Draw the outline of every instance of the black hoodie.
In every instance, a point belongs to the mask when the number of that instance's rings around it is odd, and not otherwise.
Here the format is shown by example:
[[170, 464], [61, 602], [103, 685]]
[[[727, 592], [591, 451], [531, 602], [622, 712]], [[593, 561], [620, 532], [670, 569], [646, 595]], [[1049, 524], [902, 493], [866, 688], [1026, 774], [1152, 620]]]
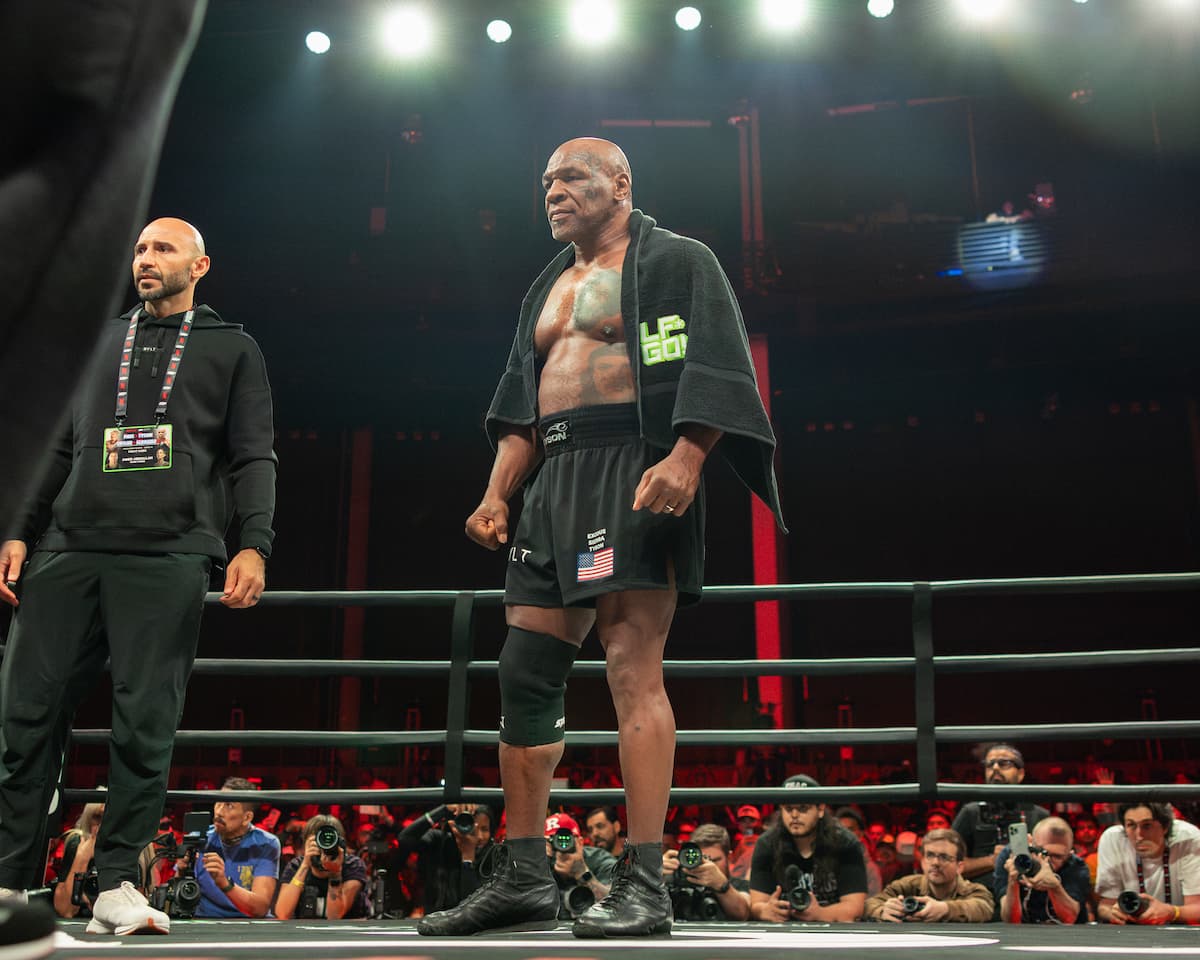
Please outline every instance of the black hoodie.
[[[44, 550], [205, 554], [222, 564], [226, 560], [225, 537], [235, 510], [241, 523], [236, 539], [238, 549], [257, 548], [269, 556], [274, 536], [272, 528], [277, 460], [273, 448], [272, 402], [264, 361], [255, 341], [236, 324], [225, 323], [208, 305], [197, 306], [164, 420], [173, 426], [170, 469], [105, 473], [102, 468], [105, 433], [115, 426], [116, 384], [121, 350], [133, 310], [107, 324], [59, 436], [44, 480], [8, 534]], [[159, 392], [183, 314], [157, 319], [143, 312], [138, 327], [129, 387], [127, 426], [154, 424]]]

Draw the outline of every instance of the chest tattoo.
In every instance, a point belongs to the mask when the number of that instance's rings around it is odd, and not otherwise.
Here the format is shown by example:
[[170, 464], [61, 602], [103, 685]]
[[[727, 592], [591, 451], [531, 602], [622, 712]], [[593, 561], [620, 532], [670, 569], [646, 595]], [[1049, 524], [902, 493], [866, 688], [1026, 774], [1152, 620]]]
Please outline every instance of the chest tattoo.
[[616, 336], [621, 327], [620, 320], [620, 298], [621, 272], [615, 269], [601, 269], [595, 271], [583, 280], [576, 289], [572, 314], [572, 322], [575, 329], [587, 333], [600, 333], [606, 340]]

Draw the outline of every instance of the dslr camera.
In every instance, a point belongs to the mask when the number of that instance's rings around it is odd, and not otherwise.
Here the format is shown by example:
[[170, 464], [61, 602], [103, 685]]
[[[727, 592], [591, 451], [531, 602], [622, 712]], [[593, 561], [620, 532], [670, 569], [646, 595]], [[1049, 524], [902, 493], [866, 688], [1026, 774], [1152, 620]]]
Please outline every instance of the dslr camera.
[[98, 872], [93, 862], [86, 871], [76, 873], [73, 879], [70, 901], [74, 906], [83, 906], [85, 895], [90, 902], [94, 903], [100, 893], [99, 887]]
[[572, 853], [576, 850], [576, 840], [572, 831], [569, 828], [561, 827], [554, 831], [550, 838], [551, 847], [555, 852]]
[[802, 875], [799, 865], [791, 864], [785, 871], [784, 896], [793, 910], [799, 913], [807, 909], [813, 903], [813, 896], [809, 885], [811, 881], [811, 875]]
[[1126, 890], [1118, 894], [1117, 905], [1123, 914], [1130, 917], [1137, 917], [1146, 909], [1150, 900], [1136, 891]]
[[177, 843], [173, 833], [167, 832], [155, 838], [153, 843], [160, 848], [151, 863], [151, 868], [160, 861], [184, 859], [185, 863], [167, 883], [156, 886], [151, 892], [150, 902], [151, 906], [166, 913], [173, 918], [192, 919], [201, 898], [201, 890], [196, 875], [195, 868], [198, 852], [206, 843], [208, 828], [212, 821], [211, 812], [197, 811], [184, 814], [183, 839]]
[[705, 861], [700, 847], [695, 842], [685, 842], [679, 847], [678, 854], [680, 868], [672, 874], [668, 889], [675, 918], [682, 920], [701, 921], [710, 921], [723, 919], [723, 912], [719, 902], [711, 890], [696, 885], [690, 882], [684, 872], [685, 869], [693, 869]]
[[925, 904], [913, 896], [903, 897], [902, 910], [904, 916], [911, 916], [919, 912], [924, 908]]
[[312, 867], [321, 869], [322, 857], [329, 860], [336, 859], [338, 850], [346, 850], [346, 844], [339, 832], [331, 825], [326, 824], [318, 828], [314, 834], [314, 841], [322, 855], [310, 858]]

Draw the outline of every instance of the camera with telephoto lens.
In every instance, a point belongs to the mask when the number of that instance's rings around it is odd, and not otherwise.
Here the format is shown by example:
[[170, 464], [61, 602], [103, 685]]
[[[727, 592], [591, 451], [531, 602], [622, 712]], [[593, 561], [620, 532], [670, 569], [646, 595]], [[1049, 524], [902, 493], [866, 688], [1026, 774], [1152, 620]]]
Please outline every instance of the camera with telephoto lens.
[[576, 840], [572, 831], [569, 828], [561, 827], [554, 831], [550, 838], [552, 848], [555, 852], [570, 853], [574, 852], [576, 848]]
[[150, 903], [152, 907], [166, 913], [172, 918], [191, 919], [201, 899], [201, 890], [195, 871], [198, 852], [207, 841], [207, 830], [212, 821], [211, 813], [203, 811], [185, 813], [182, 840], [177, 842], [172, 832], [165, 833], [155, 838], [153, 843], [160, 848], [151, 863], [151, 867], [163, 860], [184, 860], [184, 864], [167, 883], [156, 886], [151, 892]]
[[1118, 894], [1117, 905], [1122, 913], [1129, 917], [1136, 917], [1143, 913], [1149, 904], [1149, 898], [1143, 896], [1136, 891], [1126, 890]]
[[70, 902], [76, 906], [84, 906], [84, 896], [93, 904], [100, 894], [97, 870], [93, 862], [86, 871], [76, 873], [73, 879]]
[[679, 920], [710, 921], [723, 918], [723, 912], [716, 897], [710, 889], [693, 884], [684, 873], [684, 869], [693, 869], [704, 863], [704, 856], [699, 845], [693, 842], [685, 842], [679, 847], [678, 856], [680, 868], [672, 874], [668, 889], [671, 898], [674, 917]]
[[561, 891], [562, 912], [569, 918], [574, 919], [580, 916], [596, 902], [595, 894], [587, 885], [578, 885]]
[[913, 896], [903, 897], [902, 910], [903, 916], [911, 916], [919, 912], [924, 908], [925, 904]]
[[310, 858], [312, 864], [316, 869], [321, 869], [322, 860], [336, 861], [339, 849], [345, 849], [345, 842], [336, 828], [328, 823], [317, 828], [313, 836], [320, 855]]
[[476, 824], [474, 813], [463, 811], [455, 815], [452, 821], [452, 826], [458, 833], [466, 835], [474, 832]]
[[[1030, 878], [1036, 875], [1041, 869], [1041, 863], [1029, 854], [1019, 853], [1013, 857], [1014, 866], [1018, 874], [1026, 878]], [[1031, 847], [1031, 852], [1042, 853], [1042, 849], [1037, 847]]]
[[793, 864], [788, 867], [785, 873], [784, 896], [793, 910], [798, 913], [804, 912], [812, 904], [813, 898], [811, 890], [808, 885], [811, 881], [811, 875], [803, 875], [798, 865]]
[[699, 845], [693, 842], [686, 842], [680, 845], [678, 853], [680, 866], [686, 869], [693, 869], [699, 866], [704, 860], [703, 854]]

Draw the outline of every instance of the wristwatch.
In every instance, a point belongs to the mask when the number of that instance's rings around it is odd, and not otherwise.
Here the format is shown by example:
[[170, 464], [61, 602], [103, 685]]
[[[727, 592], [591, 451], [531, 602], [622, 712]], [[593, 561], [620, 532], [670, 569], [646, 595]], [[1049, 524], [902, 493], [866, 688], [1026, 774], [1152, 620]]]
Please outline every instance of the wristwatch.
[[724, 884], [720, 888], [716, 888], [712, 891], [718, 895], [727, 893], [731, 886], [731, 880], [727, 878]]
[[584, 885], [591, 883], [594, 878], [593, 873], [589, 870], [585, 870], [585, 872], [579, 876], [579, 884]]
[[226, 887], [221, 888], [223, 893], [227, 894], [233, 890], [236, 885], [231, 879]]

